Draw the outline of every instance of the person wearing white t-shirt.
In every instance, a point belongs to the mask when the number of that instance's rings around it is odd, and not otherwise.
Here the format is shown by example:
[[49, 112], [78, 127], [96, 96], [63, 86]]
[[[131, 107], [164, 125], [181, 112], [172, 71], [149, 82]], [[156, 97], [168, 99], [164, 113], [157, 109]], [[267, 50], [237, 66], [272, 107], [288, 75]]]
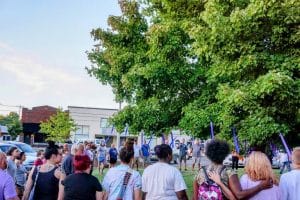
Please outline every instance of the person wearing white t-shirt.
[[292, 162], [293, 170], [289, 172], [282, 175], [281, 176], [279, 185], [281, 193], [281, 200], [300, 200], [300, 153], [300, 147], [295, 147], [292, 154]]
[[103, 180], [102, 185], [105, 191], [108, 200], [139, 200], [142, 198], [142, 194], [141, 190], [142, 186], [142, 182], [140, 174], [136, 171], [130, 168], [130, 164], [134, 158], [134, 152], [133, 143], [129, 140], [121, 150], [119, 154], [120, 160], [121, 160], [121, 164], [115, 167], [109, 169], [105, 176]]
[[159, 160], [158, 162], [154, 164], [147, 167], [144, 171], [142, 178], [142, 185], [143, 199], [150, 200], [178, 200], [176, 199], [184, 200], [188, 199], [186, 192], [187, 188], [181, 173], [178, 169], [170, 165], [169, 163], [172, 159], [172, 150], [170, 146], [165, 144], [155, 146], [155, 152]]

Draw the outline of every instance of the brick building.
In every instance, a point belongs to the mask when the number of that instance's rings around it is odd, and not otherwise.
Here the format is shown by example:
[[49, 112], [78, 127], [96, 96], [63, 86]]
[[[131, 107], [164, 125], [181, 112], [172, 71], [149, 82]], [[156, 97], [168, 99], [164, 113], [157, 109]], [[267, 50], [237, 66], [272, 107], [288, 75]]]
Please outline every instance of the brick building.
[[21, 121], [23, 128], [23, 140], [24, 142], [29, 144], [34, 142], [35, 143], [40, 143], [45, 142], [45, 134], [41, 133], [40, 130], [40, 123], [48, 120], [52, 115], [56, 114], [57, 110], [57, 108], [49, 106], [39, 106], [37, 107], [33, 107], [32, 109], [24, 108], [22, 110], [22, 114]]

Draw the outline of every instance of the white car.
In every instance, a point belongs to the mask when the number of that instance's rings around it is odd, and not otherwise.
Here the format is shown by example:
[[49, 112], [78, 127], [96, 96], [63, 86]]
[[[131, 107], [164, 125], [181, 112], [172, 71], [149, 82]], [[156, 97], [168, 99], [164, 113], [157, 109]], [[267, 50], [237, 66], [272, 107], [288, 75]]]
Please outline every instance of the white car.
[[[231, 166], [232, 164], [232, 156], [230, 155], [228, 155], [223, 162], [223, 165], [227, 166]], [[240, 160], [239, 158], [238, 165], [240, 167], [244, 167], [245, 165], [245, 158], [244, 160]]]

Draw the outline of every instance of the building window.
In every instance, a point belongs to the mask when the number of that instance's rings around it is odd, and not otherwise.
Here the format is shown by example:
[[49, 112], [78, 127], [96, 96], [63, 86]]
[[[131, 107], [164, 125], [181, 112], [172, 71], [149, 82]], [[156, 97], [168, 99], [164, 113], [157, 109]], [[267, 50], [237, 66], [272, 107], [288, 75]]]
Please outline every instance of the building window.
[[75, 133], [77, 135], [89, 135], [89, 126], [85, 125], [79, 125], [78, 124], [77, 129]]
[[110, 127], [108, 121], [108, 119], [106, 118], [101, 118], [100, 123], [100, 128], [106, 128]]

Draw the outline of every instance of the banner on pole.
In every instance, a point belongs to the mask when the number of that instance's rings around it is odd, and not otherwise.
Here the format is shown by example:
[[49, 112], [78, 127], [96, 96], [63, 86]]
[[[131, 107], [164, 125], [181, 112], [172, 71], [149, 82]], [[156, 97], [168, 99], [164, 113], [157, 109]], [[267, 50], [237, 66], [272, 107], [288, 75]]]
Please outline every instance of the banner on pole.
[[280, 137], [286, 152], [290, 158], [291, 154], [291, 153], [290, 149], [289, 149], [287, 144], [285, 140], [283, 135], [282, 134], [281, 132], [279, 135]]
[[211, 119], [210, 122], [210, 127], [211, 139], [214, 139], [214, 134], [213, 123]]

